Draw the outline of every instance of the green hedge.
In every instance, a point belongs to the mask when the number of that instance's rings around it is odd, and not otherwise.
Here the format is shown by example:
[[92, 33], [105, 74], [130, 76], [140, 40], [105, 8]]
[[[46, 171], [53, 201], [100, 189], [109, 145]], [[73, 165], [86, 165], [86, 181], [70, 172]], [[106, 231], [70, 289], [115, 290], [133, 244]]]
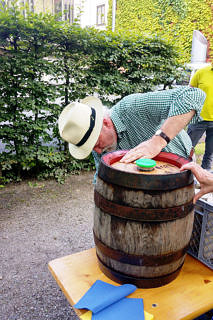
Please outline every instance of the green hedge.
[[[176, 49], [171, 45], [159, 38], [143, 37], [121, 33], [99, 32], [91, 28], [83, 29], [76, 25], [70, 25], [59, 21], [52, 15], [34, 14], [29, 12], [25, 19], [16, 5], [11, 8], [0, 8], [0, 106], [1, 110], [0, 119], [0, 140], [6, 144], [6, 150], [0, 154], [1, 181], [5, 182], [13, 180], [21, 180], [23, 176], [54, 177], [62, 181], [65, 174], [77, 170], [95, 168], [91, 157], [83, 161], [72, 159], [67, 150], [67, 144], [60, 139], [57, 126], [57, 119], [64, 106], [73, 101], [95, 93], [109, 106], [122, 97], [130, 93], [153, 90], [160, 85], [164, 87], [170, 86], [173, 81], [180, 78], [180, 66]], [[54, 148], [49, 145], [54, 138]], [[110, 100], [110, 95], [114, 95], [114, 102]]]
[[[213, 9], [211, 0], [141, 0], [134, 0], [130, 1], [126, 0], [117, 0], [116, 23], [116, 30], [136, 32], [142, 35], [151, 35], [155, 34], [166, 39], [171, 43], [176, 45], [179, 49], [180, 55], [180, 61], [183, 63], [190, 62], [192, 38], [193, 30], [198, 30], [202, 32], [209, 41], [211, 58], [213, 55]], [[112, 14], [112, 0], [109, 0], [109, 17], [108, 15], [109, 28], [111, 28]]]

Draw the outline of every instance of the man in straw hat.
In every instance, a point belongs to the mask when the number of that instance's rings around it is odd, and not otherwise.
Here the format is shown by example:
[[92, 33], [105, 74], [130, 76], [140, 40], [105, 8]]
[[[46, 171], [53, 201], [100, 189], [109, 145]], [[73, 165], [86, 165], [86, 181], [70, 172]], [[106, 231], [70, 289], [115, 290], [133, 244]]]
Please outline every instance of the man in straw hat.
[[97, 171], [100, 160], [102, 154], [109, 151], [127, 149], [130, 151], [120, 160], [126, 163], [131, 162], [139, 158], [152, 158], [162, 151], [171, 152], [184, 157], [189, 157], [192, 147], [191, 140], [184, 129], [189, 122], [194, 123], [199, 119], [199, 115], [205, 100], [205, 93], [200, 89], [187, 86], [183, 86], [174, 89], [145, 93], [138, 93], [127, 96], [122, 99], [110, 109], [110, 112], [104, 112], [104, 108], [100, 100], [92, 96], [87, 97], [80, 102], [74, 102], [65, 107], [59, 118], [59, 131], [62, 138], [69, 143], [69, 151], [74, 158], [81, 159], [85, 159], [93, 150], [93, 154], [95, 161]]

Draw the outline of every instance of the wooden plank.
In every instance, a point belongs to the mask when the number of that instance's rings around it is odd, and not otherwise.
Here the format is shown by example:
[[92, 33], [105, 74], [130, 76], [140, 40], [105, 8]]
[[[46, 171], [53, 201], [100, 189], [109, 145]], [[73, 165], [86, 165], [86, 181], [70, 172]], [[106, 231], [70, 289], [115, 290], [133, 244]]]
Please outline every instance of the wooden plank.
[[[154, 320], [188, 320], [193, 319], [213, 308], [213, 271], [192, 257], [187, 255], [184, 265], [178, 277], [172, 282], [162, 287], [151, 289], [138, 289], [128, 297], [139, 298], [143, 298], [144, 302], [144, 307], [147, 312], [154, 315]], [[97, 279], [116, 285], [116, 283], [107, 278], [101, 271], [98, 266], [95, 250], [95, 248], [50, 261], [48, 266], [54, 278], [72, 306], [81, 298]], [[83, 314], [87, 310], [78, 310], [74, 309], [79, 316]]]

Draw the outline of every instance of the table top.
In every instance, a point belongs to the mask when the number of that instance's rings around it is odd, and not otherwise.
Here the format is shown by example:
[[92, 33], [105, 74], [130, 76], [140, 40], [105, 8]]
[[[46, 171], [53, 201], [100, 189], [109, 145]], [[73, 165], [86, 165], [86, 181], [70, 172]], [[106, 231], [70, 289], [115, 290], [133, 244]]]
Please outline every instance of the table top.
[[[181, 271], [177, 278], [167, 285], [158, 288], [146, 289], [138, 289], [127, 297], [138, 298], [143, 298], [144, 306], [144, 310], [155, 316], [153, 320], [188, 320], [193, 319], [213, 308], [213, 271], [189, 255], [187, 255]], [[72, 306], [83, 296], [97, 279], [116, 285], [116, 283], [105, 276], [99, 268], [96, 256], [95, 248], [94, 248], [50, 261], [48, 265], [50, 271], [61, 289]], [[78, 310], [73, 308], [79, 317], [87, 310]]]

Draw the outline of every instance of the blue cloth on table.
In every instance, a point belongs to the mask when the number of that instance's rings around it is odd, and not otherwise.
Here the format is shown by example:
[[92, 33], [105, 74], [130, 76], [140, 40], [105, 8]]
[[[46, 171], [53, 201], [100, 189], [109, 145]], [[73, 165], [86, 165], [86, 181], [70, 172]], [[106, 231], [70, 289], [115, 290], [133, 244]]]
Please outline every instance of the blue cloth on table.
[[127, 320], [131, 319], [132, 320], [144, 320], [144, 314], [143, 299], [131, 298], [125, 298], [130, 294], [136, 290], [136, 286], [130, 284], [126, 284], [119, 286], [115, 286], [104, 282], [100, 280], [97, 280], [81, 299], [74, 305], [75, 308], [80, 309], [87, 309], [93, 311], [92, 320], [119, 320], [117, 319]]

